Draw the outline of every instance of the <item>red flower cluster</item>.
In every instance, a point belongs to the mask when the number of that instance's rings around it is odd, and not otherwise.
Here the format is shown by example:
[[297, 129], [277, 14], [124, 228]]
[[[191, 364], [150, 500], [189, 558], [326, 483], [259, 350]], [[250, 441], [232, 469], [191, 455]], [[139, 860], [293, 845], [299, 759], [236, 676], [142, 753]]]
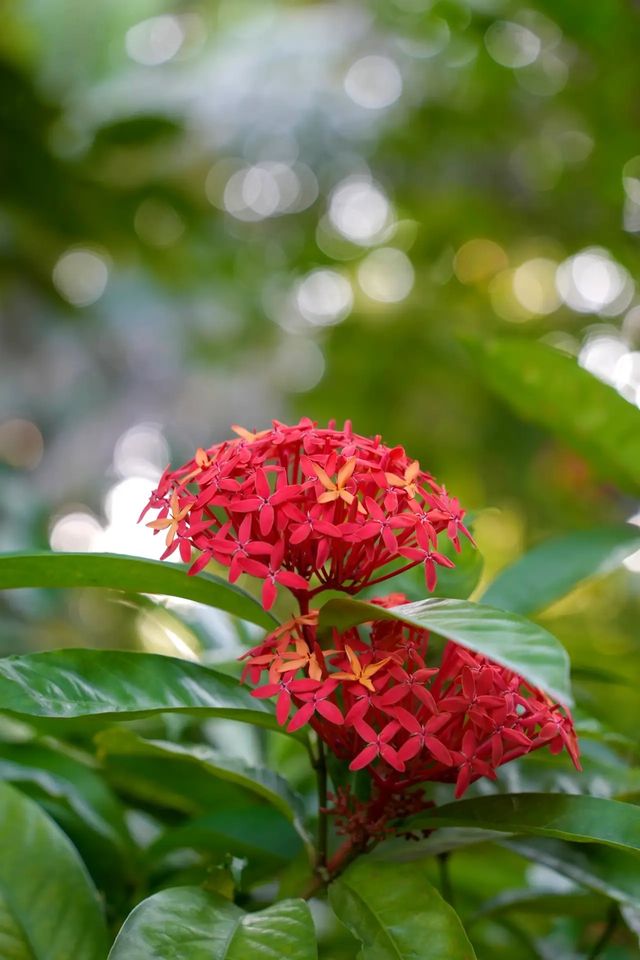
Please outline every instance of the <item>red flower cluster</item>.
[[[292, 732], [309, 723], [335, 756], [355, 771], [366, 769], [372, 781], [371, 799], [365, 802], [338, 788], [333, 809], [338, 827], [359, 843], [383, 835], [390, 820], [428, 805], [420, 784], [430, 781], [454, 782], [457, 798], [479, 777], [495, 778], [498, 766], [545, 745], [555, 754], [565, 748], [579, 769], [578, 749], [570, 713], [513, 672], [449, 641], [438, 665], [427, 663], [429, 633], [392, 620], [373, 620], [366, 639], [357, 628], [333, 634], [331, 650], [323, 646], [317, 630], [318, 611], [310, 608], [310, 598], [330, 588], [352, 594], [422, 563], [428, 589], [435, 587], [438, 565], [454, 566], [437, 548], [442, 535], [459, 551], [459, 533], [469, 536], [459, 503], [400, 448], [354, 434], [350, 427], [321, 429], [305, 418], [293, 427], [274, 422], [272, 428], [255, 434], [234, 426], [237, 438], [197, 452], [194, 458], [176, 470], [166, 470], [147, 507], [159, 510], [159, 516], [148, 524], [155, 532], [166, 531], [165, 558], [177, 550], [186, 563], [199, 553], [189, 572], [195, 574], [213, 560], [228, 567], [230, 582], [245, 573], [262, 579], [264, 609], [272, 607], [280, 584], [291, 590], [301, 611], [248, 653], [243, 678], [259, 685], [252, 695], [276, 700], [276, 720]], [[373, 602], [387, 608], [405, 601], [400, 594]]]
[[459, 533], [468, 536], [459, 502], [406, 455], [402, 447], [388, 448], [379, 437], [369, 439], [353, 433], [348, 422], [343, 430], [321, 429], [305, 418], [295, 427], [274, 422], [272, 429], [252, 433], [234, 426], [237, 438], [197, 452], [195, 457], [176, 470], [166, 470], [147, 507], [159, 510], [158, 518], [147, 524], [157, 532], [166, 530], [166, 548], [163, 559], [179, 549], [183, 561], [190, 562], [194, 548], [199, 554], [189, 573], [198, 573], [212, 560], [227, 566], [232, 583], [242, 572], [264, 580], [262, 597], [265, 610], [272, 607], [280, 584], [306, 599], [325, 589], [357, 592], [403, 570], [423, 563], [428, 589], [434, 589], [438, 565], [453, 567], [453, 562], [437, 550], [439, 535], [445, 534], [459, 551]]
[[[471, 783], [483, 775], [495, 780], [497, 767], [544, 745], [556, 754], [565, 747], [579, 769], [577, 742], [570, 715], [543, 693], [506, 668], [450, 642], [445, 647], [439, 667], [427, 665], [429, 633], [397, 621], [381, 620], [372, 622], [367, 643], [355, 628], [340, 634], [334, 632], [332, 649], [321, 648], [316, 633], [317, 614], [311, 613], [282, 625], [249, 653], [244, 675], [257, 684], [265, 671], [268, 682], [253, 691], [254, 697], [277, 697], [277, 721], [292, 732], [309, 722], [336, 757], [348, 762], [352, 771], [368, 768], [375, 783], [384, 790], [400, 791], [425, 781], [456, 782], [455, 795], [460, 798]], [[397, 594], [377, 602], [384, 607], [402, 603], [406, 598]]]

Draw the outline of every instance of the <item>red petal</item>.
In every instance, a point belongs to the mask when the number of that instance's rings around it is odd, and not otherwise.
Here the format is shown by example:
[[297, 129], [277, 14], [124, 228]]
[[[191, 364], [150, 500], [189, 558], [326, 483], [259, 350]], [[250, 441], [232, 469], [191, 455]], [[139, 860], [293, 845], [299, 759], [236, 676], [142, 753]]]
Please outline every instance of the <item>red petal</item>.
[[437, 760], [448, 766], [454, 762], [450, 752], [440, 741], [433, 737], [426, 737], [424, 742], [426, 746]]
[[211, 559], [212, 554], [208, 552], [203, 552], [192, 565], [188, 571], [189, 575], [195, 575], [206, 567]]
[[417, 755], [420, 751], [420, 740], [416, 737], [412, 736], [401, 746], [398, 752], [398, 755], [402, 761], [408, 761]]
[[276, 577], [277, 581], [287, 587], [297, 590], [307, 590], [309, 586], [308, 582], [300, 575], [290, 571], [284, 571], [282, 570], [277, 573]]
[[288, 725], [287, 730], [289, 732], [293, 732], [301, 727], [310, 720], [314, 712], [314, 703], [307, 703], [298, 710]]
[[271, 609], [277, 597], [277, 590], [271, 579], [266, 579], [264, 582], [262, 592], [262, 603], [265, 610]]
[[374, 760], [378, 754], [377, 748], [375, 744], [369, 744], [353, 759], [349, 765], [349, 770], [356, 771], [362, 769]]
[[318, 713], [330, 722], [336, 725], [343, 725], [344, 719], [340, 711], [336, 705], [326, 700], [319, 700], [316, 705], [316, 709]]
[[403, 772], [405, 769], [405, 764], [399, 756], [396, 750], [384, 742], [380, 748], [380, 752], [383, 759], [398, 772]]
[[259, 514], [259, 528], [262, 536], [267, 536], [273, 528], [274, 516], [274, 509], [270, 503], [266, 503], [261, 507]]
[[276, 710], [276, 717], [277, 721], [280, 725], [284, 725], [286, 723], [291, 707], [291, 698], [289, 694], [286, 690], [282, 690], [278, 699]]

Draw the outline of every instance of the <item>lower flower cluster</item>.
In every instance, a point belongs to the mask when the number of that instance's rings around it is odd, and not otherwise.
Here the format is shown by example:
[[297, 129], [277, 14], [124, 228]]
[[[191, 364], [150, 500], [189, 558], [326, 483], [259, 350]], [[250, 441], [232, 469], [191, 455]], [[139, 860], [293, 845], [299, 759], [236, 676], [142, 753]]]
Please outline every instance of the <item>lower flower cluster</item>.
[[[510, 670], [452, 642], [446, 642], [438, 664], [430, 663], [429, 633], [395, 620], [373, 620], [365, 640], [356, 627], [341, 633], [334, 631], [330, 650], [322, 646], [317, 635], [317, 612], [311, 612], [283, 624], [248, 654], [243, 677], [258, 685], [252, 695], [261, 698], [275, 698], [278, 722], [292, 732], [309, 723], [335, 756], [349, 764], [350, 771], [367, 770], [378, 796], [400, 793], [425, 782], [455, 782], [455, 797], [461, 797], [472, 782], [481, 777], [495, 779], [498, 766], [546, 745], [554, 754], [566, 749], [579, 770], [578, 745], [569, 711]], [[396, 594], [374, 602], [386, 608], [403, 602], [404, 596]]]

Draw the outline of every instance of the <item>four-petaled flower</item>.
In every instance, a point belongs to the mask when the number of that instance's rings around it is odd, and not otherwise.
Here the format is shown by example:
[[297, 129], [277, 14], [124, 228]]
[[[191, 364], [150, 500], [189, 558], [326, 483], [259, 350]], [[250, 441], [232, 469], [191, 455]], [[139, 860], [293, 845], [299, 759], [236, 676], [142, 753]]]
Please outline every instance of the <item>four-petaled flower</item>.
[[357, 682], [371, 691], [375, 693], [375, 688], [371, 678], [389, 661], [389, 657], [383, 659], [363, 666], [355, 653], [349, 645], [345, 644], [345, 651], [352, 671], [340, 671], [332, 674], [333, 678], [344, 680]]
[[[186, 502], [181, 505], [176, 490], [170, 497], [170, 516], [166, 514], [153, 521], [148, 522], [147, 526], [155, 531], [166, 530], [165, 544], [167, 548], [165, 556], [170, 552], [176, 537], [181, 531], [181, 525], [192, 509], [192, 502]], [[181, 540], [180, 547], [181, 555], [186, 562], [190, 559], [191, 549], [188, 540]], [[186, 549], [183, 551], [183, 542]]]
[[318, 683], [315, 689], [299, 693], [299, 699], [304, 703], [290, 722], [287, 728], [289, 732], [294, 732], [310, 720], [315, 712], [332, 724], [340, 726], [344, 723], [344, 719], [339, 709], [330, 699], [339, 684], [332, 678], [323, 684]]
[[405, 766], [396, 749], [391, 746], [390, 742], [401, 727], [396, 721], [388, 722], [378, 734], [365, 720], [355, 720], [354, 726], [361, 739], [365, 741], [366, 745], [350, 763], [349, 769], [353, 771], [359, 770], [370, 764], [375, 758], [380, 757], [396, 771], [403, 773]]
[[312, 467], [321, 484], [325, 488], [325, 492], [321, 493], [318, 497], [318, 503], [328, 503], [336, 500], [341, 499], [349, 506], [354, 502], [355, 496], [346, 487], [355, 469], [357, 461], [355, 457], [352, 457], [345, 462], [338, 472], [336, 482], [332, 480], [321, 465], [313, 462]]

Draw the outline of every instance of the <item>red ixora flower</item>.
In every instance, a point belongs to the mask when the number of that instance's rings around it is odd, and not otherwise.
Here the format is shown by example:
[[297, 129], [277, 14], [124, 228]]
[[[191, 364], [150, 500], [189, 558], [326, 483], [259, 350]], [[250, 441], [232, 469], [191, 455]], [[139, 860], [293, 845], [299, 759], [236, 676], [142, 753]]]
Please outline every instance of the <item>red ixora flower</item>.
[[195, 453], [194, 458], [175, 470], [167, 468], [142, 515], [150, 509], [159, 510], [158, 517], [147, 524], [157, 533], [166, 531], [164, 559], [177, 550], [187, 563], [197, 554], [189, 572], [197, 573], [213, 560], [229, 568], [232, 581], [243, 572], [264, 580], [263, 603], [267, 610], [274, 604], [279, 585], [287, 587], [295, 596], [310, 598], [325, 588], [353, 594], [402, 570], [423, 564], [428, 589], [434, 589], [438, 566], [453, 567], [454, 563], [438, 549], [440, 539], [448, 539], [458, 551], [460, 533], [471, 538], [463, 522], [464, 511], [455, 499], [398, 446], [389, 448], [377, 437], [371, 439], [353, 433], [349, 422], [339, 431], [333, 424], [324, 429], [304, 418], [293, 427], [274, 421], [272, 428], [255, 433], [233, 426], [236, 437]]
[[[439, 663], [427, 667], [429, 633], [395, 620], [372, 621], [366, 641], [356, 628], [332, 635], [332, 649], [322, 649], [317, 634], [317, 610], [285, 623], [243, 657], [248, 661], [243, 675], [257, 684], [263, 672], [269, 674], [269, 682], [253, 691], [255, 697], [278, 696], [279, 722], [285, 724], [292, 706], [298, 709], [288, 729], [293, 730], [308, 722], [334, 755], [349, 764], [351, 771], [368, 769], [374, 783], [373, 803], [379, 814], [382, 796], [393, 797], [428, 781], [455, 783], [455, 797], [461, 797], [472, 782], [483, 776], [495, 779], [498, 766], [547, 745], [554, 754], [566, 747], [576, 767], [580, 768], [577, 742], [570, 713], [512, 671], [453, 642], [447, 643]], [[397, 594], [373, 602], [384, 607], [406, 601], [404, 595]]]

